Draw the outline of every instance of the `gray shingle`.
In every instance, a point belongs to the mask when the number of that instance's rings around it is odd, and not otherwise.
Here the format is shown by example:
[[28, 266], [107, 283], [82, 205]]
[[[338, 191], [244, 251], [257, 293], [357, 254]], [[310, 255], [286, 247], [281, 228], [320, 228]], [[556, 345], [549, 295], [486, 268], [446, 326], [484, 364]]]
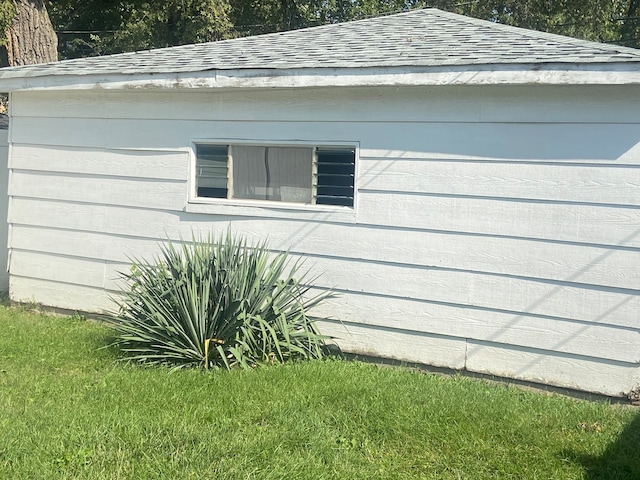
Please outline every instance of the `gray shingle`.
[[531, 64], [640, 62], [640, 50], [592, 42], [507, 26], [470, 18], [434, 9], [424, 9], [393, 15], [345, 23], [215, 42], [106, 56], [71, 60], [47, 64], [0, 69], [0, 78], [10, 78], [71, 75], [181, 73], [215, 70], [333, 68], [468, 66], [498, 64], [506, 65]]

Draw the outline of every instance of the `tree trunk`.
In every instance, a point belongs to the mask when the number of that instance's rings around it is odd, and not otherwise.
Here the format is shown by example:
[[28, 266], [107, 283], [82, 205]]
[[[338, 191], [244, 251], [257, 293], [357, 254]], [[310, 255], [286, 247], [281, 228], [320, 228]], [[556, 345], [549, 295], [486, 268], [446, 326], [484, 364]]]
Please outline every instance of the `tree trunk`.
[[57, 47], [57, 37], [53, 28], [47, 12], [42, 0], [14, 0], [16, 14], [13, 23], [7, 31], [6, 58], [2, 58], [1, 63], [7, 63], [3, 66], [13, 66], [50, 62], [58, 60]]

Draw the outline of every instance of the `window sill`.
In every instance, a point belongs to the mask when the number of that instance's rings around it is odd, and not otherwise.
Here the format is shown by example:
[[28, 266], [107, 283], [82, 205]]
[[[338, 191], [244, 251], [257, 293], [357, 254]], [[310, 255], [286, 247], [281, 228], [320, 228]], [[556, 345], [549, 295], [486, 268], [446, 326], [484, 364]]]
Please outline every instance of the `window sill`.
[[229, 216], [237, 216], [271, 218], [340, 223], [356, 223], [356, 214], [354, 208], [328, 205], [310, 205], [280, 202], [228, 200], [220, 199], [213, 200], [197, 198], [189, 200], [184, 211], [190, 213]]

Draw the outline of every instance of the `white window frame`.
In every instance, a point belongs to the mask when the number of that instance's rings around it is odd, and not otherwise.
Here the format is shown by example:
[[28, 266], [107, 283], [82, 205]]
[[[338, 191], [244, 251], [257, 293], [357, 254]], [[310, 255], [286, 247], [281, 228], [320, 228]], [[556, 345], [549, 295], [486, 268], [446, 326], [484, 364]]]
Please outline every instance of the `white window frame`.
[[[188, 201], [184, 211], [191, 213], [201, 213], [221, 215], [256, 216], [268, 216], [280, 218], [309, 219], [321, 220], [323, 218], [333, 221], [351, 223], [356, 221], [355, 213], [357, 209], [357, 184], [359, 161], [359, 142], [329, 141], [293, 140], [289, 141], [276, 141], [249, 139], [224, 138], [200, 138], [191, 140], [188, 185], [189, 190]], [[240, 199], [236, 198], [197, 197], [196, 164], [196, 149], [198, 145], [234, 145], [272, 147], [334, 148], [349, 148], [355, 150], [354, 185], [354, 193], [353, 206], [326, 205], [320, 204], [307, 204], [269, 200]]]

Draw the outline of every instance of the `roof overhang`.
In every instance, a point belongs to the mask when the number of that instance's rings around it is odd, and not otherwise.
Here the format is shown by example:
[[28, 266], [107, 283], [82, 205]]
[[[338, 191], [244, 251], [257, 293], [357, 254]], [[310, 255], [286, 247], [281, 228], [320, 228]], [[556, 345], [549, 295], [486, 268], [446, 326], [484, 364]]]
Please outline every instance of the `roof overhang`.
[[102, 89], [116, 90], [145, 89], [163, 90], [168, 89], [201, 89], [276, 88], [338, 87], [469, 85], [607, 85], [640, 84], [640, 63], [621, 62], [601, 64], [552, 64], [444, 66], [434, 67], [339, 68], [295, 69], [261, 69], [215, 70], [201, 72], [116, 74], [57, 75], [35, 76], [3, 76], [0, 70], [0, 92], [31, 90], [79, 90]]

